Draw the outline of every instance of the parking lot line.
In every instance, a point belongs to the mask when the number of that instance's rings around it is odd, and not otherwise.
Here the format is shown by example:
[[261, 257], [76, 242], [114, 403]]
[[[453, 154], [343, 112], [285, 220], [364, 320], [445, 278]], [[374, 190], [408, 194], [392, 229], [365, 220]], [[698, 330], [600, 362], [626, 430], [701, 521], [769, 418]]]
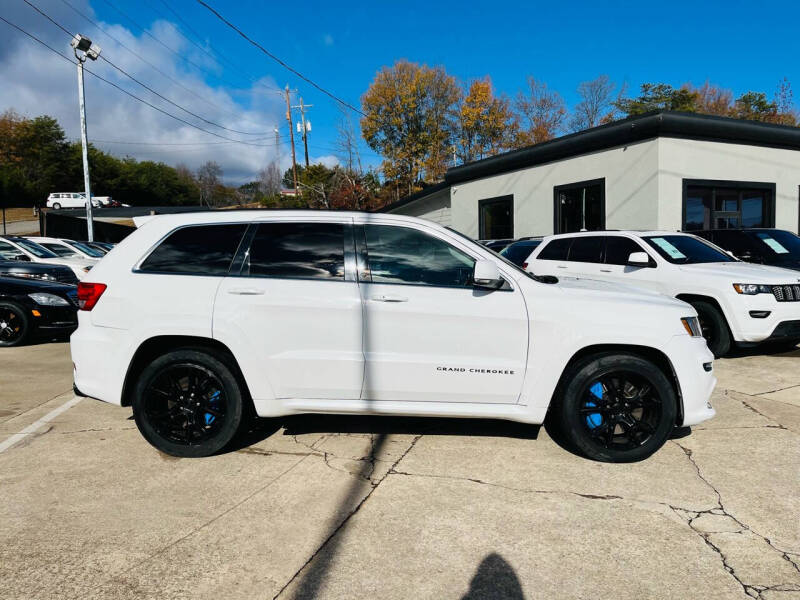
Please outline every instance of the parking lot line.
[[58, 407], [54, 409], [21, 431], [12, 435], [0, 444], [0, 453], [4, 452], [22, 440], [28, 435], [33, 433], [52, 420], [81, 401], [82, 398], [75, 396], [70, 400]]

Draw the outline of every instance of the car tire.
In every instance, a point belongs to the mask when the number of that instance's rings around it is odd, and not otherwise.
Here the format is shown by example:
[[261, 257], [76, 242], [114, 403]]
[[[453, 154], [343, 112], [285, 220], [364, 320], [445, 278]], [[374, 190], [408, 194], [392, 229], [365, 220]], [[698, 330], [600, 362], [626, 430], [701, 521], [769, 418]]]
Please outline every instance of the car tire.
[[674, 387], [662, 370], [657, 365], [637, 355], [626, 353], [605, 353], [588, 356], [578, 361], [564, 372], [554, 408], [554, 420], [561, 436], [573, 450], [592, 460], [617, 463], [634, 462], [645, 459], [662, 447], [674, 430], [678, 413], [678, 397]]
[[61, 204], [57, 202], [55, 203], [53, 203], [52, 207], [53, 209], [57, 210], [61, 209]]
[[234, 439], [242, 426], [246, 413], [245, 404], [250, 402], [243, 383], [227, 359], [219, 354], [205, 349], [184, 348], [171, 351], [155, 359], [143, 369], [135, 385], [132, 401], [133, 413], [138, 429], [149, 443], [162, 452], [177, 457], [206, 457], [220, 452]]
[[709, 348], [717, 359], [724, 356], [731, 350], [732, 340], [729, 327], [724, 316], [717, 307], [710, 303], [705, 301], [695, 301], [690, 303], [698, 313], [703, 335]]
[[11, 302], [0, 302], [0, 347], [10, 347], [23, 345], [30, 335], [31, 324], [27, 312], [23, 307]]

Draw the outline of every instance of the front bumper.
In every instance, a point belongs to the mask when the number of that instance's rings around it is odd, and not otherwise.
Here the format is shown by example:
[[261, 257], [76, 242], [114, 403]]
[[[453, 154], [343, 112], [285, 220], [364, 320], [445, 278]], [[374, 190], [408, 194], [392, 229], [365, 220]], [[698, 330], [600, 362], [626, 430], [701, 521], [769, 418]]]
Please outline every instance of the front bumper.
[[[759, 343], [773, 338], [778, 339], [786, 339], [795, 334], [797, 326], [791, 324], [800, 322], [800, 301], [790, 302], [779, 302], [770, 294], [760, 294], [752, 296], [738, 295], [730, 301], [732, 315], [729, 319], [734, 339], [738, 342], [751, 343]], [[750, 313], [757, 313], [769, 312], [769, 316], [762, 318], [753, 317]], [[785, 331], [789, 331], [789, 335], [784, 335]], [[800, 334], [794, 336], [800, 338]]]
[[68, 332], [75, 330], [78, 325], [77, 314], [77, 309], [73, 307], [63, 307], [43, 306], [38, 304], [29, 307], [29, 311], [30, 322], [34, 325], [35, 330], [43, 333]]
[[713, 364], [714, 356], [706, 345], [705, 339], [686, 335], [679, 335], [672, 338], [666, 348], [666, 352], [674, 370], [680, 389], [682, 404], [682, 418], [680, 426], [691, 426], [712, 418], [716, 413], [710, 403], [711, 395], [717, 382], [713, 369], [708, 371], [703, 366]]

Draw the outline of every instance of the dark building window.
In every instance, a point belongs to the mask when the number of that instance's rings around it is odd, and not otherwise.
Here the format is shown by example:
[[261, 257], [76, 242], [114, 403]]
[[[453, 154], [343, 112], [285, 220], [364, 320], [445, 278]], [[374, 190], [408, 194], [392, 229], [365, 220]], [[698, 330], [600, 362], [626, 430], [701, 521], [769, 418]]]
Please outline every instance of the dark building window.
[[555, 233], [568, 233], [582, 231], [595, 231], [605, 229], [605, 179], [598, 179], [554, 187], [554, 214], [555, 218], [554, 229]]
[[219, 276], [227, 275], [232, 260], [247, 226], [243, 224], [227, 224], [225, 225], [203, 225], [183, 227], [172, 232], [142, 263], [139, 270], [145, 272], [172, 273]]
[[684, 180], [683, 207], [683, 229], [688, 231], [707, 229], [735, 229], [757, 227], [774, 227], [775, 184], [750, 182]]
[[513, 216], [513, 195], [505, 196], [487, 199], [479, 201], [479, 238], [484, 240], [495, 239], [508, 239], [514, 237]]

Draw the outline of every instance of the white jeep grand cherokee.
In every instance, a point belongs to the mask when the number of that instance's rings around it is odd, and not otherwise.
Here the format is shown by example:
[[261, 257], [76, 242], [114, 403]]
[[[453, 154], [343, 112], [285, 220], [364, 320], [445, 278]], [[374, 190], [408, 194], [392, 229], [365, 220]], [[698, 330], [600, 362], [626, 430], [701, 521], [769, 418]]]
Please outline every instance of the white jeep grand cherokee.
[[527, 271], [541, 275], [569, 276], [624, 284], [676, 297], [691, 304], [698, 312], [702, 330], [710, 348], [717, 357], [725, 355], [734, 342], [740, 345], [770, 342], [792, 348], [800, 341], [800, 278], [797, 271], [742, 262], [706, 240], [693, 235], [671, 232], [602, 231], [548, 236], [533, 252], [524, 264]]
[[234, 438], [249, 411], [265, 418], [307, 412], [491, 418], [541, 424], [548, 415], [577, 451], [596, 460], [639, 461], [660, 448], [675, 427], [696, 424], [715, 415], [708, 401], [716, 381], [694, 309], [684, 302], [659, 295], [618, 290], [617, 286], [531, 277], [491, 251], [453, 231], [424, 220], [383, 214], [256, 211], [157, 216], [148, 221], [91, 270], [91, 281], [79, 284], [79, 329], [71, 336], [76, 391], [111, 403], [131, 406], [142, 435], [159, 450], [178, 456], [204, 456], [220, 451]]

